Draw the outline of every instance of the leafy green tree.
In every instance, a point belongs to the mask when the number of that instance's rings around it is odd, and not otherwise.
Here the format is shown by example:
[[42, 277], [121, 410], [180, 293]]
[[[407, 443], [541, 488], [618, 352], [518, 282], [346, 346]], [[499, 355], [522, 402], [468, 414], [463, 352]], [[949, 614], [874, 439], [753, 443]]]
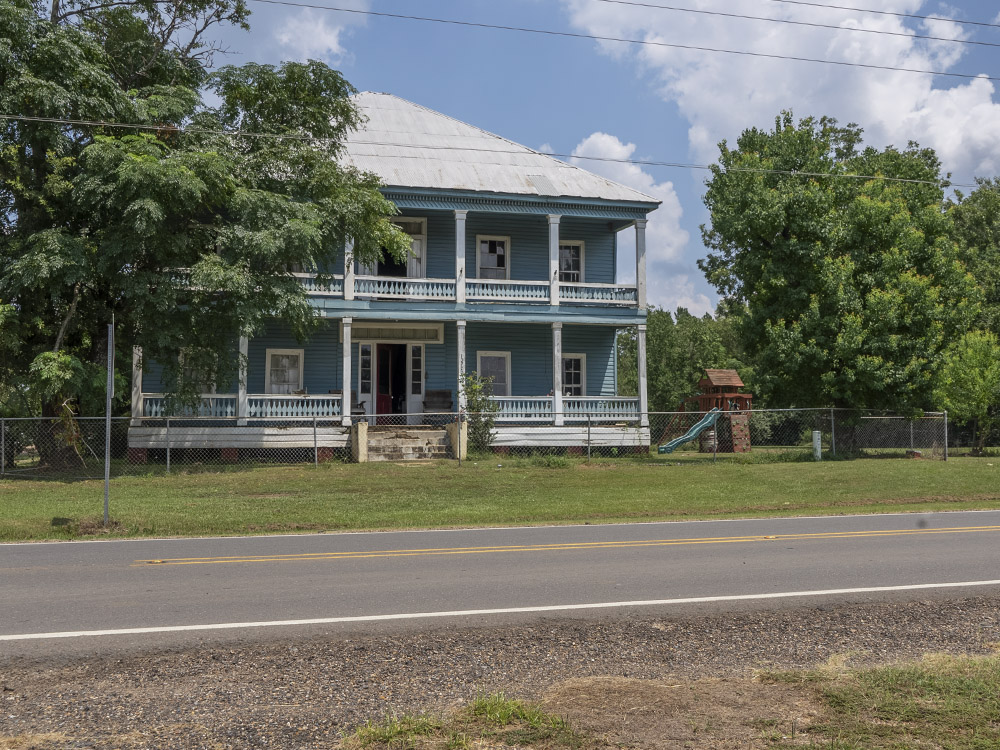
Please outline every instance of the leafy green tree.
[[[268, 319], [281, 317], [301, 339], [318, 324], [305, 293], [288, 269], [331, 271], [346, 238], [352, 236], [357, 259], [370, 263], [385, 251], [402, 258], [410, 245], [388, 218], [396, 209], [378, 193], [376, 179], [337, 163], [346, 133], [362, 121], [349, 97], [355, 90], [337, 72], [318, 62], [224, 67], [212, 73], [207, 31], [221, 22], [246, 26], [245, 0], [194, 0], [84, 3], [56, 0], [47, 9], [26, 0], [0, 0], [0, 112], [24, 117], [0, 120], [0, 394], [56, 416], [68, 408], [90, 411], [103, 406], [106, 326], [115, 317], [122, 394], [134, 344], [143, 346], [144, 356], [165, 364], [170, 389], [184, 396], [205, 382], [233, 383], [238, 369], [235, 339], [259, 333]], [[95, 122], [135, 123], [136, 128], [106, 127]], [[23, 118], [71, 119], [75, 125]], [[184, 351], [184, 374], [176, 363]]]
[[[673, 315], [665, 309], [651, 308], [648, 313], [647, 326], [647, 385], [650, 411], [674, 411], [680, 409], [684, 398], [696, 394], [698, 381], [703, 377], [705, 368], [737, 369], [746, 383], [750, 385], [752, 377], [750, 369], [740, 360], [731, 322], [725, 317], [714, 318], [708, 314], [698, 318], [680, 306]], [[634, 331], [630, 330], [619, 335], [618, 364], [619, 390], [624, 395], [637, 393], [636, 341]]]
[[977, 178], [978, 187], [967, 196], [956, 190], [955, 199], [948, 202], [949, 213], [954, 223], [954, 235], [959, 245], [962, 259], [975, 279], [983, 294], [982, 312], [978, 320], [979, 324], [1000, 335], [1000, 176], [989, 179]]
[[493, 400], [493, 378], [480, 376], [476, 371], [464, 374], [463, 380], [468, 422], [468, 439], [469, 449], [476, 453], [484, 452], [489, 450], [496, 436], [495, 427], [496, 416], [500, 409], [500, 404]]
[[911, 143], [905, 150], [861, 148], [861, 129], [852, 124], [842, 128], [831, 118], [795, 120], [785, 111], [771, 131], [745, 130], [732, 150], [724, 141], [704, 198], [712, 221], [701, 229], [709, 254], [699, 264], [737, 319], [739, 334], [755, 366], [755, 385], [772, 406], [880, 407], [914, 412], [931, 404], [946, 344], [964, 333], [977, 310], [977, 289], [959, 259], [950, 220], [943, 208], [944, 181], [934, 152]]
[[973, 437], [979, 452], [983, 450], [986, 438], [1000, 422], [1000, 344], [995, 333], [976, 330], [966, 334], [947, 350], [945, 363], [938, 391], [938, 400], [942, 407], [948, 410], [949, 416], [959, 422], [973, 423]]

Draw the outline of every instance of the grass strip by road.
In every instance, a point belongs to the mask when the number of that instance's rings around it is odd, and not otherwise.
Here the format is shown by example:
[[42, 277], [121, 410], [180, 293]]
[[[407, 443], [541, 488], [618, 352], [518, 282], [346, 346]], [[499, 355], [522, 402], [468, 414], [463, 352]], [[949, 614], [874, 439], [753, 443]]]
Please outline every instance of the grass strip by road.
[[[799, 684], [826, 709], [818, 721], [804, 730], [806, 735], [820, 746], [842, 750], [871, 750], [930, 747], [954, 750], [977, 750], [1000, 747], [1000, 657], [977, 658], [931, 655], [920, 662], [843, 672], [825, 669], [797, 672], [782, 672], [761, 676], [762, 681], [785, 681]], [[775, 732], [773, 748], [802, 747], [802, 741], [790, 742], [786, 727], [783, 732]]]
[[345, 750], [361, 750], [397, 748], [455, 750], [468, 750], [485, 747], [501, 748], [514, 747], [531, 747], [540, 750], [551, 748], [581, 748], [590, 744], [587, 737], [574, 731], [565, 719], [545, 712], [537, 705], [507, 698], [501, 692], [480, 696], [447, 718], [436, 718], [431, 716], [391, 715], [381, 722], [368, 722], [346, 738], [342, 745]]
[[[422, 750], [525, 747], [540, 750], [560, 748], [620, 748], [668, 739], [680, 747], [765, 747], [780, 750], [816, 746], [836, 750], [900, 750], [904, 748], [947, 748], [951, 750], [978, 750], [1000, 747], [1000, 658], [931, 655], [918, 662], [850, 670], [830, 664], [818, 669], [758, 673], [755, 689], [730, 682], [707, 679], [672, 684], [612, 678], [602, 691], [599, 677], [582, 687], [566, 684], [559, 690], [558, 709], [569, 714], [553, 713], [545, 700], [539, 705], [509, 699], [502, 694], [483, 695], [446, 716], [391, 715], [379, 722], [368, 722], [343, 738], [343, 750], [388, 750], [395, 747]], [[726, 710], [727, 694], [735, 691], [744, 693], [741, 716]], [[608, 701], [602, 713], [596, 700], [603, 696]], [[776, 693], [767, 689], [775, 684], [785, 688]]]
[[111, 484], [111, 531], [101, 529], [102, 481], [0, 480], [0, 541], [91, 538], [98, 534], [120, 537], [234, 535], [272, 533], [586, 523], [916, 511], [987, 509], [1000, 507], [1000, 462], [970, 458], [937, 461], [876, 459], [814, 463], [737, 464], [667, 464], [662, 462], [584, 461], [539, 462], [526, 459], [491, 459], [458, 464], [454, 462], [301, 466], [269, 466], [228, 471], [155, 474], [115, 478]]

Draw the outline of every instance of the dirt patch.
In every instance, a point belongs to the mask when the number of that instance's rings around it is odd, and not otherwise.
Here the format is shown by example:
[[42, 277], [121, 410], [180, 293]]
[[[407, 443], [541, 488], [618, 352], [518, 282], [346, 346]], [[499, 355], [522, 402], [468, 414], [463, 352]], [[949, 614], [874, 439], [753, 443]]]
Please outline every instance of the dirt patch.
[[15, 736], [0, 736], [0, 750], [46, 750], [50, 748], [62, 747], [68, 739], [67, 735], [60, 733], [45, 733], [43, 734], [27, 734]]
[[110, 520], [108, 526], [103, 526], [103, 519], [97, 519], [85, 518], [74, 523], [66, 524], [76, 536], [95, 536], [108, 535], [113, 533], [118, 534], [124, 533], [126, 528], [122, 523], [114, 520]]
[[329, 525], [313, 523], [267, 523], [269, 524], [249, 525], [246, 527], [248, 532], [255, 532], [264, 531], [273, 532], [296, 531], [315, 531], [329, 529]]
[[254, 493], [245, 495], [245, 497], [255, 499], [274, 499], [290, 497], [294, 497], [302, 494], [298, 492], [272, 492], [270, 493]]
[[545, 710], [566, 717], [575, 728], [616, 747], [654, 748], [673, 747], [682, 748], [744, 749], [796, 736], [816, 720], [823, 710], [801, 686], [782, 684], [762, 684], [750, 679], [725, 678], [690, 681], [659, 681], [609, 677], [569, 679], [554, 686], [543, 696], [542, 705]]

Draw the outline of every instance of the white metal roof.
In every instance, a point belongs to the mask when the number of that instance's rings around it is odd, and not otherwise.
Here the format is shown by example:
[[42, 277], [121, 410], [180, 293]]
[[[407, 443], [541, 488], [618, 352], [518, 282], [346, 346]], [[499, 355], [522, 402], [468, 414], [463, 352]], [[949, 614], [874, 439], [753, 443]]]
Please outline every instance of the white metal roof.
[[345, 160], [362, 170], [376, 174], [385, 186], [477, 191], [505, 194], [598, 199], [659, 204], [657, 199], [488, 132], [390, 94], [362, 92], [354, 100], [368, 121], [360, 130], [348, 135]]

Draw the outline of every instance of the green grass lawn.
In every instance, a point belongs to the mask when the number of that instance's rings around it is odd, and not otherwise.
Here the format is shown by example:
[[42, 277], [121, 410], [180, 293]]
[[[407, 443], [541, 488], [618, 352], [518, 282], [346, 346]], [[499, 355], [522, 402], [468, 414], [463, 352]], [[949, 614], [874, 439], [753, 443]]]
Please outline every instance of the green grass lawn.
[[[591, 463], [558, 457], [523, 459], [494, 457], [477, 461], [354, 465], [336, 463], [314, 466], [269, 466], [221, 471], [159, 473], [114, 478], [111, 487], [112, 536], [230, 535], [284, 532], [578, 523], [997, 508], [1000, 504], [1000, 461], [978, 458], [951, 459], [947, 462], [897, 459], [752, 464], [687, 462], [682, 454], [669, 461], [596, 460]], [[0, 480], [0, 540], [68, 539], [98, 535], [103, 499], [102, 481]]]

